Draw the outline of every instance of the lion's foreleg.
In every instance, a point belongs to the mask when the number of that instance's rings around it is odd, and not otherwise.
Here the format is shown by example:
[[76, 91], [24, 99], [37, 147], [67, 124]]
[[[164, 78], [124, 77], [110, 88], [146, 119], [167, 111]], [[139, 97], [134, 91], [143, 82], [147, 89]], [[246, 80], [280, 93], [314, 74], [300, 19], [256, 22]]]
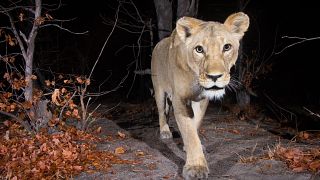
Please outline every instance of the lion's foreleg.
[[183, 139], [184, 144], [186, 153], [186, 163], [183, 170], [183, 176], [187, 179], [194, 178], [192, 177], [199, 178], [205, 178], [208, 176], [209, 170], [207, 164], [207, 162], [204, 155], [201, 143], [197, 130], [197, 128], [194, 123], [194, 119], [192, 117], [188, 117], [186, 105], [180, 102], [175, 101], [173, 106], [174, 110], [175, 117], [181, 134]]
[[192, 108], [194, 115], [194, 123], [197, 129], [199, 129], [200, 126], [206, 111], [208, 104], [209, 100], [208, 99], [204, 99], [198, 102], [192, 101]]

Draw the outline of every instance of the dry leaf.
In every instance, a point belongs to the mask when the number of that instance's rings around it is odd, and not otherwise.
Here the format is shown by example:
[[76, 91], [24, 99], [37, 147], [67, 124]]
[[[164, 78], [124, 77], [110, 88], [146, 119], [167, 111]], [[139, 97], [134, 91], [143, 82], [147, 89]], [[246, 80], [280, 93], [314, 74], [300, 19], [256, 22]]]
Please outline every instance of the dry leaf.
[[5, 140], [8, 141], [10, 140], [9, 134], [9, 130], [7, 130], [4, 137]]
[[54, 138], [51, 140], [55, 143], [54, 144], [58, 145], [60, 142], [60, 140], [56, 138]]
[[83, 79], [82, 81], [81, 77], [77, 77], [76, 79], [79, 84], [83, 84]]
[[70, 116], [71, 114], [71, 110], [70, 112], [69, 110], [65, 112], [65, 115]]
[[86, 85], [90, 85], [90, 79], [86, 79], [85, 82]]
[[26, 109], [30, 109], [32, 107], [32, 103], [30, 101], [26, 101], [22, 103], [23, 108]]
[[305, 170], [304, 168], [300, 166], [301, 167], [296, 167], [292, 169], [294, 172], [301, 172]]
[[8, 127], [11, 125], [11, 121], [7, 120], [3, 122], [4, 125]]
[[78, 109], [73, 109], [72, 115], [73, 117], [80, 118]]
[[41, 161], [38, 162], [38, 166], [41, 170], [45, 170], [46, 168], [45, 162]]
[[230, 132], [236, 134], [240, 134], [240, 131], [235, 129], [231, 130], [230, 131]]
[[144, 152], [139, 150], [140, 151], [138, 151], [134, 154], [137, 156], [144, 156], [145, 155]]
[[72, 152], [68, 150], [64, 150], [64, 148], [62, 152], [63, 158], [68, 159], [72, 159]]
[[55, 89], [51, 97], [53, 99], [51, 99], [53, 103], [57, 105], [58, 106], [60, 106], [61, 105], [59, 101], [61, 101], [60, 97], [60, 93], [59, 89]]
[[119, 137], [121, 138], [125, 138], [126, 136], [127, 135], [119, 131], [117, 132]]
[[47, 18], [47, 19], [52, 20], [54, 18], [52, 16], [47, 13], [45, 14]]
[[100, 125], [96, 130], [97, 133], [101, 133], [101, 131], [102, 127]]
[[50, 80], [45, 80], [45, 82], [46, 86], [50, 86], [51, 84]]
[[115, 150], [115, 154], [124, 154], [125, 153], [125, 149], [122, 147], [117, 147]]
[[67, 91], [67, 89], [63, 87], [61, 90], [61, 93], [66, 93]]
[[83, 170], [83, 167], [81, 166], [73, 166], [73, 169], [77, 171], [79, 171]]
[[34, 80], [38, 79], [37, 78], [37, 76], [35, 75], [31, 75], [31, 79]]
[[320, 160], [316, 160], [316, 161], [311, 162], [309, 166], [309, 167], [312, 171], [316, 171], [320, 170]]

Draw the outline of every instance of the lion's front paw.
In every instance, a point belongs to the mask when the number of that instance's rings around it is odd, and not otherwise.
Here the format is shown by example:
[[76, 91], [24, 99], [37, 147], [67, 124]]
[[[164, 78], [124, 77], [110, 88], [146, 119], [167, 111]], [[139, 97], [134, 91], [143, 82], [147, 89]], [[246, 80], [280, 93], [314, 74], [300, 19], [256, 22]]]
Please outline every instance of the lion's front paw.
[[172, 133], [169, 131], [161, 131], [160, 134], [160, 138], [163, 139], [171, 139], [172, 137]]
[[208, 178], [209, 170], [207, 166], [197, 166], [185, 165], [183, 169], [183, 176], [186, 180], [199, 179], [204, 179]]

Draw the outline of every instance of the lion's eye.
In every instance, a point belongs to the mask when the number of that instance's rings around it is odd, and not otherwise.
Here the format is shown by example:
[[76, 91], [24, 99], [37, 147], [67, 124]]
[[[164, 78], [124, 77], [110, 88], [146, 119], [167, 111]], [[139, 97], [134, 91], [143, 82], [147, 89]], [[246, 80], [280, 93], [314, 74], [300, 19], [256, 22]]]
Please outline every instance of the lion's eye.
[[202, 46], [196, 46], [195, 49], [197, 53], [204, 53], [204, 50]]
[[229, 51], [231, 49], [232, 45], [230, 44], [225, 44], [223, 47], [223, 51]]

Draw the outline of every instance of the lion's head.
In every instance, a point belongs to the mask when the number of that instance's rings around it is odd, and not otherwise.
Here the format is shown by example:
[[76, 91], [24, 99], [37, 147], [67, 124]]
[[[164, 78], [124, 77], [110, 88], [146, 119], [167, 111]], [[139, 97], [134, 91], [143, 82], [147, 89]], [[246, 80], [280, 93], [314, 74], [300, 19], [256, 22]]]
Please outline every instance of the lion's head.
[[196, 76], [196, 81], [194, 85], [197, 88], [201, 90], [201, 95], [211, 99], [215, 98], [220, 99], [225, 93], [225, 87], [230, 83], [230, 70], [233, 65], [235, 65], [238, 55], [239, 43], [249, 26], [249, 17], [241, 12], [230, 15], [223, 24], [221, 23], [209, 21], [209, 22], [199, 20], [194, 18], [184, 17], [177, 21], [176, 30], [176, 36], [172, 45], [178, 48], [178, 55], [181, 62], [177, 62], [186, 69], [193, 72]]

